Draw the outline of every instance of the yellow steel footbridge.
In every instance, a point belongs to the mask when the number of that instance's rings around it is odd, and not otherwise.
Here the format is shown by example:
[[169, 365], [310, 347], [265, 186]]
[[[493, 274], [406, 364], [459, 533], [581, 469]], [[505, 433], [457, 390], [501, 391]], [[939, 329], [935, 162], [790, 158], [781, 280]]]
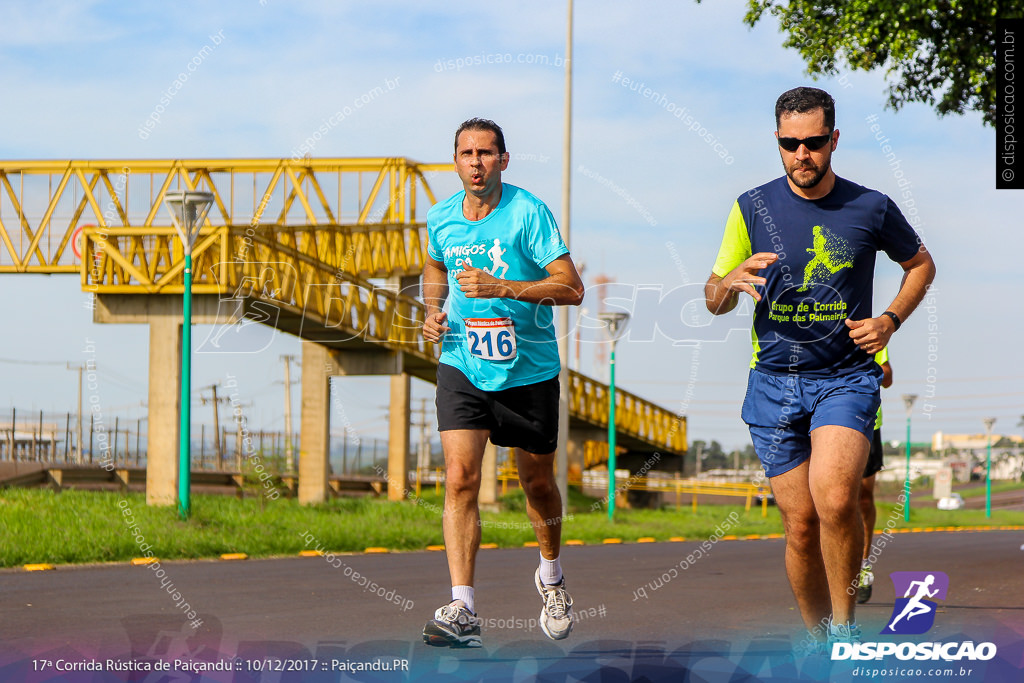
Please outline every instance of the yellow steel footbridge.
[[[48, 161], [0, 161], [0, 273], [78, 273], [82, 289], [97, 295], [96, 319], [101, 322], [144, 322], [141, 312], [153, 310], [130, 302], [180, 300], [183, 289], [184, 251], [162, 202], [167, 191], [200, 190], [214, 194], [214, 202], [193, 249], [193, 296], [207, 300], [200, 322], [229, 325], [259, 321], [325, 346], [333, 353], [370, 355], [379, 351], [402, 356], [400, 371], [433, 382], [439, 348], [424, 341], [420, 332], [424, 314], [416, 283], [426, 254], [426, 211], [436, 200], [428, 182], [452, 170], [451, 164], [418, 164], [402, 158]], [[686, 419], [619, 388], [616, 407], [620, 446], [682, 455], [686, 449]], [[571, 428], [590, 430], [607, 428], [608, 386], [573, 371], [569, 385]]]

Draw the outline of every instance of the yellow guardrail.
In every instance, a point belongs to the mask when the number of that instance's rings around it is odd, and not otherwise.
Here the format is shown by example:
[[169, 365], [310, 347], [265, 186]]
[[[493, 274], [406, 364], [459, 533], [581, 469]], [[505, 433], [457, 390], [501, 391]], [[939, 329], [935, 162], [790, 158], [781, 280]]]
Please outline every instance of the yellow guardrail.
[[[719, 483], [689, 478], [635, 477], [626, 477], [616, 476], [616, 494], [621, 495], [630, 490], [670, 493], [675, 493], [675, 507], [681, 507], [681, 495], [691, 495], [691, 503], [694, 513], [698, 508], [698, 496], [705, 495], [736, 497], [743, 498], [746, 512], [750, 510], [756, 497], [761, 496], [760, 504], [763, 518], [767, 516], [768, 499], [771, 491], [769, 486], [750, 483]], [[569, 484], [582, 486], [586, 484], [606, 490], [608, 486], [607, 472], [587, 471], [583, 476], [569, 477]], [[501, 484], [501, 494], [506, 495], [509, 482], [518, 482], [518, 472], [512, 464], [499, 468], [497, 477]]]

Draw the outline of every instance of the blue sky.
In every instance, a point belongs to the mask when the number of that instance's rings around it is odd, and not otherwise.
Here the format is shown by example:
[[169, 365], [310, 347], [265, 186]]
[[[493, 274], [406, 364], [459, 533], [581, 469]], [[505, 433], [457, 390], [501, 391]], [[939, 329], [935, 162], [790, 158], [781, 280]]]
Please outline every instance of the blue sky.
[[[504, 179], [539, 194], [560, 217], [563, 107], [564, 5], [544, 2], [461, 4], [253, 1], [215, 3], [40, 2], [10, 7], [0, 28], [0, 84], [6, 93], [0, 159], [288, 157], [324, 120], [385, 81], [397, 85], [332, 128], [311, 153], [315, 156], [404, 156], [423, 162], [449, 161], [453, 128], [470, 115], [493, 118], [503, 126], [512, 160]], [[712, 321], [702, 306], [654, 306], [660, 294], [688, 285], [695, 298], [711, 269], [729, 208], [737, 195], [782, 173], [772, 136], [774, 100], [786, 88], [811, 83], [797, 54], [780, 48], [783, 38], [770, 18], [752, 31], [742, 23], [745, 3], [729, 0], [708, 3], [656, 2], [633, 6], [606, 1], [576, 2], [572, 222], [571, 250], [588, 283], [600, 272], [618, 281], [617, 294], [641, 287], [629, 336], [618, 348], [618, 384], [674, 410], [686, 407], [691, 438], [716, 439], [731, 449], [749, 442], [739, 414], [749, 356], [749, 317], [736, 314]], [[890, 349], [897, 383], [883, 394], [888, 439], [902, 438], [902, 393], [932, 396], [915, 407], [914, 441], [929, 439], [933, 431], [982, 432], [982, 417], [997, 416], [996, 432], [1015, 433], [1024, 408], [1023, 371], [1015, 344], [1022, 329], [1021, 285], [1008, 239], [1020, 221], [1021, 192], [994, 190], [994, 133], [975, 115], [942, 119], [920, 104], [895, 112], [884, 109], [884, 74], [856, 72], [816, 82], [836, 97], [841, 139], [833, 160], [836, 173], [899, 198], [901, 178], [939, 271], [930, 311], [919, 310], [893, 339]], [[7, 328], [0, 358], [6, 380], [0, 406], [61, 411], [74, 409], [75, 375], [58, 365], [29, 365], [23, 361], [82, 362], [86, 339], [95, 342], [104, 405], [128, 419], [144, 414], [148, 336], [145, 327], [94, 325], [75, 277], [0, 276]], [[192, 387], [206, 386], [234, 373], [255, 425], [282, 428], [282, 353], [301, 353], [297, 339], [278, 334], [264, 353], [197, 357]], [[335, 380], [335, 434], [347, 425], [363, 437], [385, 436], [386, 379]], [[138, 133], [179, 73], [207, 45], [213, 46], [144, 138]], [[882, 256], [876, 270], [875, 307], [882, 311], [897, 289], [901, 270]], [[582, 352], [583, 370], [602, 377], [592, 342]], [[886, 159], [868, 116], [895, 152], [898, 168]], [[623, 85], [627, 78], [665, 95], [662, 102]], [[691, 344], [680, 346], [657, 330], [685, 329]], [[440, 197], [458, 189], [454, 176], [431, 184]], [[415, 382], [414, 399], [432, 396], [432, 386]], [[598, 305], [593, 292], [584, 305], [592, 316]], [[196, 398], [194, 417], [209, 420]], [[672, 114], [685, 106], [687, 121]]]

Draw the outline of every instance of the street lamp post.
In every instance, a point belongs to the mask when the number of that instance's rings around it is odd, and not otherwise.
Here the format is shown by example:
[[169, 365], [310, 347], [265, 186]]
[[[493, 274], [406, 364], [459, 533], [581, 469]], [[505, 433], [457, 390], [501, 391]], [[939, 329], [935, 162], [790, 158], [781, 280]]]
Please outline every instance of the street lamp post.
[[997, 419], [993, 417], [983, 418], [983, 423], [986, 429], [987, 437], [986, 477], [986, 517], [991, 517], [991, 464], [992, 428]]
[[616, 435], [615, 412], [616, 403], [615, 388], [615, 357], [617, 341], [624, 331], [630, 315], [624, 312], [605, 312], [599, 314], [599, 318], [605, 325], [605, 332], [611, 341], [610, 360], [608, 439], [609, 446], [608, 463], [609, 480], [608, 487], [608, 520], [614, 520], [615, 504]]
[[905, 394], [902, 396], [906, 409], [906, 466], [904, 494], [904, 517], [905, 521], [910, 521], [910, 499], [911, 495], [910, 486], [910, 469], [911, 447], [911, 420], [912, 408], [917, 396], [916, 394]]
[[196, 239], [214, 198], [212, 193], [193, 191], [179, 191], [165, 193], [164, 201], [171, 215], [173, 224], [182, 242], [185, 257], [181, 359], [181, 385], [179, 441], [178, 510], [181, 519], [188, 519], [190, 512], [190, 446], [191, 318], [192, 250]]
[[[569, 306], [561, 306], [559, 312], [558, 349], [561, 362], [559, 377], [560, 392], [558, 417], [559, 423], [555, 463], [556, 473], [556, 485], [561, 495], [563, 516], [568, 508], [568, 450], [569, 428], [569, 398], [570, 376], [569, 372], [570, 332]], [[565, 93], [565, 102], [563, 122], [563, 148], [561, 233], [566, 247], [571, 249], [571, 191], [572, 163], [571, 159], [572, 115], [572, 60], [573, 38], [573, 1], [568, 0], [567, 17], [565, 73], [564, 89]]]

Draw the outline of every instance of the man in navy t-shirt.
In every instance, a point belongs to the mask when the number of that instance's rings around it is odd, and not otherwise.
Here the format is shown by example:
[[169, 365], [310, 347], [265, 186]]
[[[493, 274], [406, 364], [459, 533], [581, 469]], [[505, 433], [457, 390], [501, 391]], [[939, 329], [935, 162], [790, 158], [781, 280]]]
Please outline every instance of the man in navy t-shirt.
[[[827, 642], [855, 642], [861, 635], [853, 617], [863, 535], [858, 499], [878, 407], [881, 372], [873, 357], [919, 304], [936, 271], [931, 257], [892, 199], [835, 175], [829, 162], [839, 140], [833, 98], [821, 89], [801, 87], [782, 93], [776, 104], [776, 137], [786, 175], [742, 194], [732, 206], [720, 251], [705, 290], [707, 307], [716, 316], [733, 310], [742, 291], [755, 298], [752, 338], [754, 351], [742, 413], [782, 514], [786, 535], [786, 571], [809, 635], [805, 649], [822, 652]], [[879, 316], [872, 316], [872, 292], [875, 258], [879, 250], [901, 265], [906, 274], [897, 296]]]

